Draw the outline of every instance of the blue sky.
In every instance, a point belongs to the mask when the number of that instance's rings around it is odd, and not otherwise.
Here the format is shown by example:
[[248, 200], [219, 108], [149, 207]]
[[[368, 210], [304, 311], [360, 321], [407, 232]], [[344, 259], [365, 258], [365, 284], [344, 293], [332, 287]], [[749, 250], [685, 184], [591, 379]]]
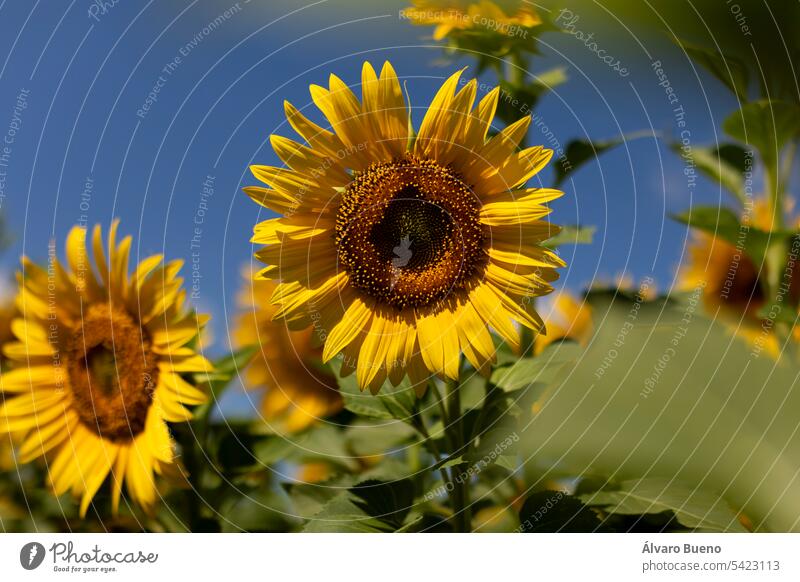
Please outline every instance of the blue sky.
[[[302, 109], [310, 104], [308, 84], [325, 82], [332, 71], [349, 83], [359, 82], [361, 62], [391, 60], [409, 90], [417, 122], [442, 79], [471, 59], [448, 59], [430, 37], [430, 29], [416, 27], [397, 17], [403, 2], [368, 3], [321, 1], [314, 4], [216, 1], [142, 3], [73, 1], [69, 3], [7, 2], [0, 4], [0, 134], [13, 130], [2, 203], [15, 242], [0, 258], [0, 268], [11, 273], [23, 252], [35, 259], [46, 257], [47, 240], [54, 236], [61, 246], [70, 226], [82, 220], [107, 226], [113, 217], [122, 217], [121, 232], [135, 235], [134, 254], [139, 258], [155, 253], [187, 260], [183, 275], [190, 279], [193, 265], [200, 275], [196, 308], [212, 313], [216, 353], [224, 351], [242, 268], [251, 258], [249, 239], [253, 225], [268, 216], [240, 191], [243, 186], [255, 184], [247, 165], [279, 163], [267, 144], [271, 132], [295, 137], [282, 116], [285, 98]], [[735, 100], [703, 72], [696, 71], [666, 37], [644, 36], [607, 16], [602, 21], [583, 14], [576, 29], [594, 33], [597, 44], [624, 64], [631, 74], [623, 78], [574, 35], [548, 33], [543, 39], [542, 56], [534, 61], [533, 75], [559, 65], [567, 67], [570, 80], [541, 101], [536, 113], [562, 145], [579, 136], [603, 139], [643, 129], [676, 135], [676, 116], [651, 65], [659, 59], [684, 110], [692, 144], [714, 143], [716, 125], [735, 108]], [[685, 245], [685, 229], [664, 216], [695, 204], [728, 202], [717, 186], [701, 179], [692, 190], [683, 175], [683, 162], [656, 140], [644, 138], [626, 144], [583, 167], [564, 186], [566, 196], [554, 204], [554, 222], [597, 225], [594, 245], [561, 248], [568, 265], [560, 283], [575, 290], [627, 271], [636, 279], [652, 275], [662, 289], [670, 284]], [[528, 138], [531, 145], [545, 141], [541, 129], [533, 125]], [[550, 169], [537, 178], [545, 186], [553, 180]], [[489, 72], [481, 81], [494, 82]]]

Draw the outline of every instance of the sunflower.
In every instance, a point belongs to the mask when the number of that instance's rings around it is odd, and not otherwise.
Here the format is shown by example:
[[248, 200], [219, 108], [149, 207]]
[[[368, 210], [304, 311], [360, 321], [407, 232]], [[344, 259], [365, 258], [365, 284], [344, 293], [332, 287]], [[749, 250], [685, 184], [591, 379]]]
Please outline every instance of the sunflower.
[[588, 345], [594, 332], [594, 327], [592, 317], [592, 309], [586, 301], [580, 301], [567, 292], [561, 292], [553, 302], [551, 311], [545, 318], [548, 331], [547, 335], [540, 334], [536, 338], [534, 344], [534, 353], [538, 355], [549, 345], [556, 341], [564, 339], [571, 339], [584, 346]]
[[[762, 315], [762, 310], [770, 300], [767, 282], [767, 267], [756, 263], [747, 253], [743, 245], [734, 245], [707, 232], [695, 230], [687, 249], [687, 260], [680, 270], [678, 288], [684, 291], [701, 293], [703, 307], [707, 313], [722, 320], [732, 331], [749, 343], [764, 348], [772, 357], [777, 357], [780, 351], [779, 339], [771, 332], [772, 324]], [[742, 215], [742, 223], [766, 231], [772, 230], [772, 215], [767, 203], [756, 199], [749, 213]], [[794, 262], [786, 264], [786, 274], [791, 283], [788, 289], [787, 302], [796, 306], [800, 298], [800, 278], [793, 276]], [[795, 328], [794, 340], [800, 340], [800, 328]]]
[[435, 40], [441, 40], [455, 32], [468, 31], [492, 31], [507, 35], [515, 33], [520, 27], [531, 28], [539, 25], [543, 22], [531, 4], [517, 0], [482, 0], [475, 2], [467, 0], [412, 0], [412, 6], [403, 10], [403, 16], [416, 25], [425, 26], [435, 25], [433, 36]]
[[321, 367], [322, 349], [315, 340], [312, 328], [294, 331], [288, 329], [285, 322], [272, 320], [277, 308], [269, 304], [268, 300], [275, 290], [276, 283], [266, 280], [254, 280], [249, 277], [239, 296], [241, 310], [232, 337], [237, 348], [256, 344], [261, 349], [245, 370], [246, 387], [265, 390], [261, 405], [261, 412], [265, 420], [280, 432], [291, 432], [303, 430], [319, 419], [334, 414], [342, 409], [342, 400], [337, 388], [336, 378]]
[[87, 229], [74, 227], [67, 237], [67, 265], [62, 265], [55, 256], [55, 246], [50, 246], [47, 267], [38, 266], [24, 257], [16, 305], [21, 315], [11, 323], [15, 339], [3, 348], [13, 367], [0, 378], [6, 400], [0, 411], [0, 432], [12, 432], [18, 439], [18, 461], [25, 463], [44, 455], [53, 492], [58, 496], [68, 491], [81, 498], [80, 513], [83, 517], [94, 495], [110, 474], [113, 512], [117, 512], [123, 481], [132, 500], [149, 512], [156, 501], [155, 474], [177, 474], [175, 450], [166, 422], [189, 421], [193, 414], [184, 406], [205, 403], [207, 395], [184, 379], [181, 374], [211, 371], [211, 364], [194, 350], [191, 343], [209, 318], [186, 311], [182, 279], [177, 277], [182, 261], [163, 264], [160, 255], [144, 259], [130, 276], [128, 270], [131, 237], [116, 242], [117, 222], [113, 222], [108, 239], [107, 259], [99, 226], [94, 227], [91, 244], [95, 262], [92, 266], [86, 247]]
[[491, 328], [515, 349], [521, 344], [518, 323], [538, 332], [544, 327], [529, 298], [549, 293], [563, 260], [541, 244], [559, 230], [541, 218], [551, 212], [546, 203], [562, 195], [559, 190], [525, 187], [526, 182], [547, 164], [553, 152], [539, 146], [518, 150], [531, 119], [525, 116], [487, 140], [500, 93], [496, 87], [473, 108], [478, 85], [473, 79], [457, 91], [461, 72], [454, 73], [438, 90], [415, 135], [410, 129], [409, 114], [398, 78], [388, 61], [378, 77], [369, 62], [362, 67], [362, 101], [334, 74], [327, 89], [313, 84], [310, 96], [332, 126], [333, 132], [318, 126], [287, 102], [285, 108], [290, 125], [307, 141], [305, 145], [277, 135], [271, 136], [272, 147], [288, 168], [251, 166], [252, 173], [271, 188], [251, 187], [244, 190], [259, 204], [284, 216], [257, 223], [252, 241], [265, 246], [255, 256], [267, 265], [256, 277], [279, 280], [271, 299], [277, 308], [274, 316], [300, 329], [312, 325], [324, 342], [323, 361], [342, 353], [342, 374], [356, 371], [358, 385], [376, 393], [388, 377], [396, 386], [407, 372], [418, 393], [422, 393], [431, 374], [457, 379], [461, 352], [476, 369], [486, 370], [496, 357]]

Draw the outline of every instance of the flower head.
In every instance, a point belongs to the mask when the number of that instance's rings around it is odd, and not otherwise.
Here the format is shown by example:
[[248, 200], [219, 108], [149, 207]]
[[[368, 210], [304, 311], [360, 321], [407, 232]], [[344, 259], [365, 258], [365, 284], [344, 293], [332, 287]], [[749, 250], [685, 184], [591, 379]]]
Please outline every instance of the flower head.
[[342, 400], [337, 388], [336, 379], [321, 366], [322, 351], [315, 339], [313, 328], [293, 331], [288, 329], [285, 322], [272, 320], [277, 308], [268, 302], [277, 285], [270, 280], [254, 280], [248, 276], [239, 297], [241, 311], [237, 318], [237, 324], [233, 334], [233, 340], [237, 347], [255, 345], [260, 348], [244, 372], [246, 387], [264, 391], [261, 406], [261, 415], [278, 432], [292, 432], [302, 430], [322, 418], [334, 414], [342, 409]]
[[531, 28], [541, 24], [542, 20], [531, 4], [517, 0], [481, 0], [477, 1], [461, 0], [412, 0], [412, 6], [403, 11], [404, 17], [421, 26], [435, 26], [433, 36], [436, 41], [459, 33], [476, 31], [481, 32], [487, 31], [503, 35], [517, 34], [521, 28]]
[[131, 237], [116, 241], [117, 222], [110, 228], [107, 257], [99, 225], [93, 229], [91, 244], [94, 257], [93, 263], [86, 248], [87, 230], [75, 226], [67, 237], [67, 265], [60, 264], [52, 247], [46, 268], [23, 258], [23, 269], [18, 275], [17, 317], [11, 325], [15, 339], [3, 347], [13, 367], [0, 378], [0, 388], [7, 398], [0, 410], [0, 432], [11, 433], [19, 440], [19, 462], [27, 462], [44, 455], [55, 495], [70, 491], [81, 497], [80, 512], [84, 516], [94, 495], [110, 475], [113, 510], [117, 510], [123, 481], [132, 500], [148, 511], [157, 499], [155, 475], [176, 472], [175, 448], [166, 423], [191, 420], [192, 414], [185, 406], [204, 403], [208, 396], [183, 378], [184, 373], [209, 372], [212, 365], [191, 346], [208, 318], [186, 310], [182, 279], [177, 277], [182, 261], [163, 264], [160, 256], [145, 258], [130, 275], [128, 269]]
[[550, 292], [562, 260], [542, 244], [559, 230], [541, 219], [551, 211], [546, 203], [563, 194], [555, 189], [525, 187], [527, 181], [546, 165], [553, 153], [539, 146], [518, 150], [531, 120], [526, 116], [489, 138], [499, 92], [496, 88], [475, 104], [478, 86], [474, 79], [459, 88], [460, 71], [441, 86], [413, 139], [406, 105], [397, 75], [387, 61], [379, 76], [368, 62], [362, 68], [361, 100], [334, 74], [328, 88], [311, 85], [311, 98], [329, 121], [332, 131], [318, 126], [287, 102], [287, 120], [308, 145], [273, 135], [271, 144], [287, 168], [252, 166], [254, 175], [269, 186], [244, 189], [255, 201], [283, 216], [257, 224], [252, 242], [265, 245], [255, 256], [268, 265], [256, 276], [279, 281], [271, 298], [277, 309], [273, 316], [301, 329], [312, 325], [324, 342], [324, 362], [343, 352], [342, 373], [356, 371], [359, 386], [376, 392], [388, 377], [396, 385], [407, 373], [418, 390], [423, 391], [430, 374], [458, 378], [460, 353], [477, 369], [485, 369], [496, 357], [490, 328], [514, 347], [521, 343], [516, 322], [538, 332], [544, 326], [530, 298]]

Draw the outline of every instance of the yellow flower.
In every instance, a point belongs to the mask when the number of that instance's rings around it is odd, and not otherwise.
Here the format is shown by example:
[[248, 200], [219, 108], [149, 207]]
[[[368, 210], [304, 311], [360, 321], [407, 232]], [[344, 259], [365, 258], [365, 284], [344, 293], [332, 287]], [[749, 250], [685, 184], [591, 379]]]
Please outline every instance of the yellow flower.
[[[772, 357], [777, 357], [780, 351], [779, 340], [772, 331], [772, 323], [761, 316], [760, 312], [770, 299], [768, 295], [766, 266], [757, 265], [744, 249], [703, 231], [695, 231], [687, 249], [687, 258], [679, 273], [679, 290], [701, 293], [704, 309], [709, 315], [720, 318], [737, 335], [753, 345], [765, 349]], [[752, 206], [752, 216], [742, 216], [742, 222], [748, 221], [750, 225], [765, 231], [772, 231], [772, 217], [767, 204], [759, 199]], [[793, 267], [787, 263], [786, 267], [791, 283], [788, 292], [790, 302], [795, 305], [800, 297], [800, 282], [796, 276], [791, 276]], [[798, 334], [799, 328], [795, 329], [795, 339], [799, 339]]]
[[515, 34], [520, 27], [529, 28], [539, 25], [542, 21], [531, 4], [517, 0], [499, 0], [495, 2], [488, 0], [473, 2], [462, 0], [412, 0], [412, 6], [403, 11], [403, 16], [416, 25], [425, 26], [436, 25], [433, 36], [435, 40], [441, 40], [455, 31], [490, 31], [508, 35]]
[[408, 373], [418, 392], [422, 394], [431, 373], [455, 379], [459, 373], [460, 352], [479, 370], [495, 360], [495, 347], [489, 331], [490, 327], [515, 348], [521, 343], [515, 321], [537, 332], [544, 327], [529, 298], [549, 293], [563, 261], [541, 244], [559, 230], [541, 219], [551, 211], [545, 204], [563, 194], [558, 190], [523, 186], [550, 161], [553, 152], [539, 146], [517, 150], [531, 120], [528, 115], [487, 140], [498, 99], [498, 88], [483, 97], [474, 109], [478, 83], [473, 79], [457, 91], [461, 72], [453, 74], [438, 91], [413, 140], [401, 84], [388, 61], [378, 77], [369, 62], [362, 67], [362, 101], [334, 74], [327, 89], [313, 84], [310, 95], [332, 126], [333, 132], [318, 126], [286, 102], [288, 122], [310, 145], [271, 135], [272, 147], [288, 168], [251, 166], [252, 173], [271, 188], [244, 188], [255, 201], [284, 216], [258, 223], [252, 242], [265, 245], [255, 256], [268, 266], [256, 276], [280, 281], [271, 299], [279, 307], [274, 315], [299, 328], [311, 326], [324, 342], [324, 362], [343, 352], [342, 373], [356, 371], [358, 386], [377, 392], [387, 377], [396, 385]]
[[272, 321], [277, 308], [269, 304], [268, 300], [276, 288], [275, 282], [264, 280], [248, 280], [239, 296], [241, 309], [232, 337], [237, 348], [256, 344], [260, 348], [244, 372], [247, 388], [266, 390], [261, 403], [261, 411], [264, 418], [279, 432], [292, 432], [305, 429], [317, 420], [336, 413], [342, 409], [342, 401], [335, 378], [321, 367], [322, 349], [314, 344], [313, 328], [295, 331], [289, 330], [284, 321]]
[[110, 476], [113, 512], [117, 511], [123, 481], [132, 500], [149, 512], [157, 499], [155, 475], [177, 473], [174, 447], [166, 422], [189, 421], [193, 414], [184, 406], [204, 403], [208, 395], [186, 381], [180, 374], [211, 371], [211, 364], [190, 345], [209, 318], [186, 311], [182, 279], [176, 276], [183, 262], [175, 261], [162, 265], [162, 256], [144, 258], [131, 276], [128, 271], [131, 237], [116, 241], [117, 221], [110, 228], [107, 257], [99, 225], [94, 228], [91, 242], [94, 258], [93, 265], [86, 247], [87, 230], [75, 226], [67, 236], [67, 266], [59, 263], [51, 246], [46, 267], [39, 266], [24, 258], [16, 304], [21, 315], [11, 325], [16, 340], [3, 346], [5, 355], [12, 361], [12, 369], [1, 376], [0, 387], [7, 397], [0, 411], [0, 433], [12, 433], [19, 438], [19, 462], [27, 462], [45, 455], [53, 493], [60, 495], [68, 491], [81, 498], [80, 511], [82, 517], [100, 486]]
[[592, 317], [592, 310], [587, 302], [578, 300], [567, 292], [561, 292], [554, 301], [550, 314], [544, 316], [548, 331], [547, 335], [538, 335], [535, 340], [534, 347], [534, 353], [538, 355], [547, 346], [556, 341], [564, 339], [572, 339], [584, 346], [588, 345], [594, 332], [594, 327]]

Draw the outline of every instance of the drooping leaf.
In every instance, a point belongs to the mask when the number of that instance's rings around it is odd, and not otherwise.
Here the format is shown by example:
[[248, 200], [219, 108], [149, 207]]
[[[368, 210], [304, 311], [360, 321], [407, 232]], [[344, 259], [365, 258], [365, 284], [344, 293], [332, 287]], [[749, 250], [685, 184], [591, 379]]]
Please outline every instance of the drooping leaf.
[[678, 39], [677, 44], [684, 50], [691, 59], [706, 69], [719, 80], [743, 102], [748, 100], [748, 70], [742, 61], [736, 57], [729, 55], [723, 55], [713, 49]]
[[614, 491], [600, 491], [581, 496], [582, 502], [592, 506], [603, 506], [604, 511], [614, 514], [635, 515], [658, 513], [672, 511], [679, 523], [691, 529], [718, 532], [743, 532], [747, 531], [740, 523], [735, 513], [725, 501], [715, 494], [665, 479], [655, 478], [623, 481]]
[[597, 158], [602, 154], [628, 141], [644, 137], [654, 137], [651, 132], [637, 132], [636, 133], [626, 134], [612, 139], [591, 141], [587, 139], [577, 139], [570, 142], [567, 146], [564, 153], [564, 159], [555, 164], [555, 186], [557, 187], [570, 175], [586, 163]]

